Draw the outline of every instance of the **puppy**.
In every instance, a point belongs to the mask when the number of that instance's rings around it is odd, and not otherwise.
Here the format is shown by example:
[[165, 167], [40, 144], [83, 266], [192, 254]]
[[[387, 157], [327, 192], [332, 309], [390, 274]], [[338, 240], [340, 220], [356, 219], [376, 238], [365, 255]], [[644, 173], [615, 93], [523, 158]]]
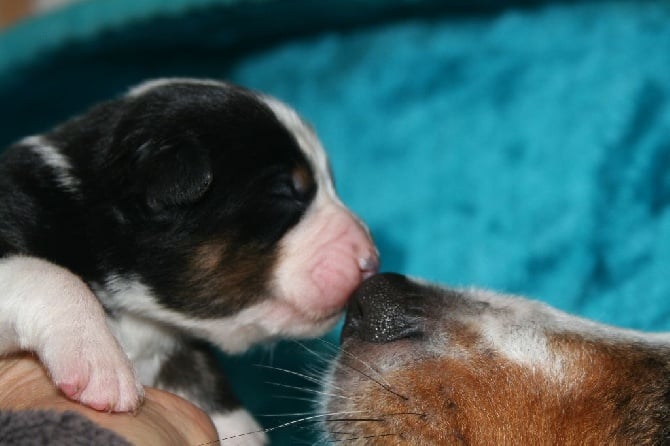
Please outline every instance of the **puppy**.
[[330, 440], [350, 444], [466, 445], [670, 445], [670, 334], [647, 334], [610, 327], [574, 317], [534, 301], [477, 290], [451, 290], [412, 280], [397, 274], [382, 274], [365, 281], [350, 303], [342, 338], [342, 350], [327, 377], [321, 409]]
[[213, 357], [212, 344], [228, 352], [241, 352], [254, 344], [284, 338], [317, 336], [334, 325], [355, 287], [378, 268], [377, 254], [366, 229], [336, 197], [326, 156], [314, 132], [290, 108], [273, 98], [225, 83], [207, 80], [161, 79], [141, 84], [119, 99], [106, 102], [44, 134], [25, 138], [4, 152], [0, 159], [0, 355], [28, 349], [40, 358], [54, 382], [65, 395], [95, 409], [120, 412], [137, 410], [142, 400], [142, 385], [153, 385], [180, 394], [209, 412], [223, 438], [259, 428], [239, 405]]

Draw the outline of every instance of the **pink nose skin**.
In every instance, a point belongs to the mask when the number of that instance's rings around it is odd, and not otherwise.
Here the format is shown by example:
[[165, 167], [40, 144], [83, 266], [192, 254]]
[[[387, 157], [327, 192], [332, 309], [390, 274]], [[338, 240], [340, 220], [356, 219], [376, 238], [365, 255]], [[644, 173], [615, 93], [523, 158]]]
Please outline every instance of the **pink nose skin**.
[[362, 275], [362, 279], [364, 280], [374, 275], [378, 272], [379, 268], [379, 260], [378, 255], [375, 250], [375, 253], [368, 256], [359, 258], [359, 267], [361, 271]]
[[285, 241], [283, 256], [284, 261], [279, 263], [276, 282], [284, 299], [290, 302], [294, 308], [313, 321], [330, 318], [345, 308], [352, 294], [362, 281], [376, 273], [379, 267], [379, 258], [377, 250], [367, 230], [351, 212], [339, 204], [329, 204], [310, 214]]
[[304, 308], [315, 314], [332, 314], [344, 308], [353, 292], [363, 280], [377, 273], [379, 266], [379, 261], [377, 251], [367, 232], [357, 220], [347, 213], [343, 212], [333, 216], [329, 224], [331, 230], [336, 228], [339, 230], [330, 232], [338, 235], [324, 242], [316, 251], [316, 257], [311, 274], [311, 281], [318, 290], [314, 295], [316, 299], [306, 299]]

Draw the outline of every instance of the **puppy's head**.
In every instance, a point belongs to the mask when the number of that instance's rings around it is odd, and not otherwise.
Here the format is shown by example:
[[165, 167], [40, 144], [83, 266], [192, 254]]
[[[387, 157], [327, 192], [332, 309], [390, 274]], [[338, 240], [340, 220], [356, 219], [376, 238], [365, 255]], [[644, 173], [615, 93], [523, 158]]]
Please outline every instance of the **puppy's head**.
[[97, 232], [100, 259], [104, 272], [98, 287], [110, 308], [128, 310], [195, 331], [230, 351], [241, 350], [258, 341], [287, 336], [310, 336], [322, 333], [334, 323], [358, 283], [377, 269], [377, 254], [366, 229], [336, 197], [325, 153], [313, 131], [296, 113], [278, 100], [225, 83], [200, 80], [166, 79], [146, 83], [130, 91], [124, 98], [102, 105], [47, 137], [72, 157], [72, 175], [81, 174], [80, 185]]
[[342, 337], [342, 351], [327, 376], [322, 407], [329, 439], [364, 444], [664, 444], [670, 437], [670, 337], [622, 331], [573, 317], [537, 302], [475, 290], [453, 290], [441, 288], [393, 274], [382, 274], [365, 281], [351, 300]]

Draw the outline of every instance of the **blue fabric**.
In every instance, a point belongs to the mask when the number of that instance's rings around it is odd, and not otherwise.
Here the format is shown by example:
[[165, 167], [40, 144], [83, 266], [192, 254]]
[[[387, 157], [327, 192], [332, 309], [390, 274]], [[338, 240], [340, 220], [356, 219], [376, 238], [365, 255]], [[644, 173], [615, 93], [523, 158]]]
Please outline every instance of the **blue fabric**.
[[475, 285], [531, 295], [558, 306], [606, 322], [642, 329], [670, 329], [670, 106], [670, 12], [666, 4], [610, 3], [566, 6], [549, 5], [530, 10], [511, 10], [490, 16], [463, 17], [404, 22], [348, 33], [331, 33], [280, 46], [242, 61], [229, 74], [234, 79], [275, 94], [294, 104], [314, 122], [331, 154], [340, 193], [371, 227], [381, 249], [384, 269], [395, 270], [454, 285]]
[[[143, 77], [176, 74], [227, 78], [272, 93], [293, 105], [315, 125], [330, 153], [341, 197], [369, 224], [381, 251], [384, 270], [394, 270], [452, 285], [486, 287], [533, 296], [566, 310], [607, 323], [648, 330], [670, 330], [670, 8], [666, 1], [570, 2], [478, 2], [478, 8], [461, 8], [457, 2], [404, 1], [370, 2], [353, 1], [321, 2], [328, 14], [294, 0], [243, 4], [243, 9], [225, 8], [179, 12], [180, 16], [127, 23], [122, 31], [90, 36], [65, 50], [53, 48], [29, 63], [3, 65], [0, 74], [1, 144], [39, 129]], [[258, 413], [306, 411], [305, 404], [270, 397], [287, 393], [280, 388], [257, 386], [262, 380], [308, 385], [276, 371], [270, 376], [247, 365], [257, 362], [298, 369], [311, 358], [300, 346], [288, 344], [248, 357], [240, 368], [236, 357], [227, 361], [249, 405]], [[292, 445], [296, 438], [312, 438], [296, 429], [273, 438]], [[21, 28], [22, 38], [39, 38], [41, 22]], [[237, 30], [223, 37], [217, 19]], [[300, 5], [309, 11], [296, 19], [295, 12]], [[279, 423], [273, 418], [263, 420], [269, 426]]]

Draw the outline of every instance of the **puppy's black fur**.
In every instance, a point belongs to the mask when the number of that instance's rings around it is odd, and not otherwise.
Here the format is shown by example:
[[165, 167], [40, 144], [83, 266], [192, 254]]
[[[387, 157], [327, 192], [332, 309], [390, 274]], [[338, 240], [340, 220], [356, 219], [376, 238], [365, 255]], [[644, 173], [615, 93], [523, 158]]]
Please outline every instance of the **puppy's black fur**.
[[[0, 255], [25, 254], [40, 257], [64, 266], [91, 283], [103, 283], [109, 272], [137, 274], [144, 279], [164, 306], [199, 317], [216, 317], [231, 314], [263, 295], [269, 271], [276, 259], [276, 241], [299, 220], [315, 193], [316, 184], [312, 179], [304, 189], [297, 189], [291, 176], [297, 168], [313, 174], [293, 136], [278, 121], [273, 113], [248, 92], [241, 89], [206, 88], [200, 85], [178, 84], [168, 89], [156, 89], [138, 97], [126, 97], [99, 105], [81, 117], [71, 120], [43, 137], [69, 159], [76, 180], [76, 191], [63, 188], [57, 171], [20, 142], [3, 153], [0, 170]], [[200, 270], [196, 281], [193, 277], [194, 250], [205, 243], [219, 243], [227, 248], [214, 273]], [[224, 275], [236, 279], [222, 284], [228, 288], [224, 293], [217, 278]], [[222, 294], [235, 299], [218, 299]]]

